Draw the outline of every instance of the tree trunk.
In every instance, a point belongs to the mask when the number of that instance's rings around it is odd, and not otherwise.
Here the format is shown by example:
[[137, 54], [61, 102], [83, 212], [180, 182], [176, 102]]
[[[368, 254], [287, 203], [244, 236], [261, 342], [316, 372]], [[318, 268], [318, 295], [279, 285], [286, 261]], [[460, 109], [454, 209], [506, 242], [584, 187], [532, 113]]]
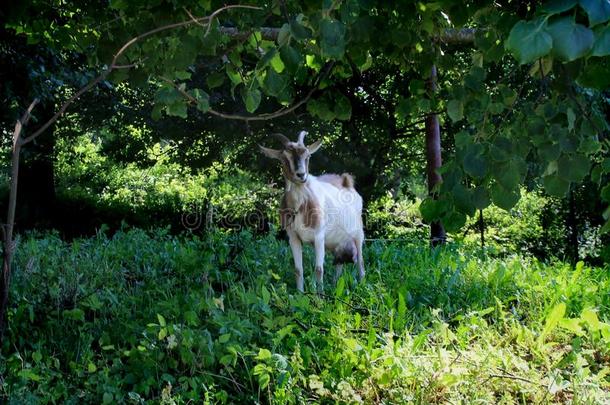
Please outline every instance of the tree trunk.
[[574, 264], [578, 261], [579, 257], [579, 251], [578, 234], [576, 212], [576, 206], [574, 192], [571, 186], [568, 195], [568, 209], [566, 221], [566, 225], [568, 229], [567, 239], [568, 253], [570, 262]]
[[484, 249], [485, 245], [485, 225], [484, 221], [483, 210], [479, 208], [479, 227], [480, 235], [481, 249]]
[[[429, 114], [426, 118], [425, 122], [426, 138], [427, 177], [429, 194], [435, 199], [437, 194], [435, 191], [436, 186], [442, 182], [442, 178], [438, 170], [442, 165], [441, 152], [440, 128], [437, 114]], [[446, 239], [446, 234], [441, 221], [431, 223], [430, 229], [430, 241], [432, 246], [436, 246], [445, 243]], [[430, 94], [433, 94], [436, 90], [436, 83], [437, 75], [436, 66], [432, 65], [431, 73], [427, 83], [427, 87]]]
[[13, 232], [15, 220], [15, 214], [17, 202], [18, 176], [19, 172], [20, 154], [22, 143], [22, 130], [29, 120], [31, 116], [32, 111], [38, 102], [36, 98], [16, 124], [12, 139], [11, 162], [11, 170], [9, 188], [9, 198], [7, 212], [6, 223], [3, 229], [2, 275], [0, 277], [0, 347], [1, 349], [6, 325], [6, 321], [5, 317], [7, 312], [13, 256], [15, 247], [13, 239]]

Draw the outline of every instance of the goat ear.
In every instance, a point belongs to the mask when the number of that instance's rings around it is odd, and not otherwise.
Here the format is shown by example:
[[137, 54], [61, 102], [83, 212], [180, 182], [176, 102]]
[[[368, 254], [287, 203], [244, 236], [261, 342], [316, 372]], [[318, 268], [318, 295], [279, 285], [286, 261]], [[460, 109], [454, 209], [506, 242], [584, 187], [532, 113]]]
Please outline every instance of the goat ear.
[[290, 140], [284, 135], [280, 133], [275, 133], [271, 135], [271, 136], [277, 139], [281, 142], [284, 147], [286, 147], [286, 145], [290, 143]]
[[264, 147], [260, 145], [259, 144], [259, 148], [263, 154], [270, 158], [275, 159], [280, 159], [281, 153], [281, 151]]
[[318, 140], [312, 144], [308, 145], [307, 148], [310, 154], [312, 154], [316, 152], [322, 145], [322, 140]]

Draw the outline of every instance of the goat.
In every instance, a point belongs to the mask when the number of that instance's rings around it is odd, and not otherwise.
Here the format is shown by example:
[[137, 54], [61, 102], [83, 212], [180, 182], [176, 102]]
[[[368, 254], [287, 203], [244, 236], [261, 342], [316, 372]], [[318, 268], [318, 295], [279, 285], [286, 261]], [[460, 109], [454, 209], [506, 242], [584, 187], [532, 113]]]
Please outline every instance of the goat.
[[305, 147], [304, 140], [307, 131], [300, 131], [297, 142], [292, 142], [283, 134], [273, 134], [284, 145], [282, 150], [271, 149], [259, 145], [261, 152], [268, 157], [280, 161], [285, 182], [285, 192], [281, 200], [280, 215], [281, 226], [287, 231], [294, 261], [296, 284], [298, 290], [303, 293], [302, 243], [312, 243], [315, 251], [315, 263], [316, 285], [319, 292], [323, 291], [324, 262], [325, 250], [333, 253], [336, 267], [334, 282], [341, 276], [343, 264], [351, 262], [358, 264], [360, 281], [365, 274], [362, 252], [364, 237], [362, 217], [363, 200], [354, 187], [353, 177], [349, 174], [325, 174], [317, 177], [309, 174], [309, 157], [321, 147], [321, 139]]

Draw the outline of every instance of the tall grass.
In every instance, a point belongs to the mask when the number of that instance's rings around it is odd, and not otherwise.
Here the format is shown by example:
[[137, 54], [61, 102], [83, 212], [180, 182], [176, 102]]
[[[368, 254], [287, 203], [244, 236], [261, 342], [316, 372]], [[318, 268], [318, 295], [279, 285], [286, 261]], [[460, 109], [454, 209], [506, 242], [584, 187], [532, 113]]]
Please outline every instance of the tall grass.
[[[19, 240], [11, 299], [10, 328], [0, 355], [0, 398], [13, 403], [83, 402], [104, 403], [186, 403], [190, 401], [217, 403], [267, 402], [278, 403], [326, 402], [331, 403], [440, 403], [477, 402], [481, 403], [554, 402], [600, 403], [610, 401], [610, 276], [608, 269], [540, 262], [519, 256], [494, 260], [455, 246], [432, 250], [425, 246], [375, 242], [365, 246], [367, 273], [365, 282], [357, 284], [348, 270], [335, 286], [327, 285], [324, 295], [296, 293], [288, 244], [273, 237], [255, 237], [247, 233], [227, 235], [213, 232], [204, 238], [172, 236], [162, 230], [150, 232], [135, 229], [66, 243], [54, 234], [32, 235]], [[307, 250], [304, 261], [313, 266], [312, 251]], [[312, 293], [313, 271], [305, 271]]]

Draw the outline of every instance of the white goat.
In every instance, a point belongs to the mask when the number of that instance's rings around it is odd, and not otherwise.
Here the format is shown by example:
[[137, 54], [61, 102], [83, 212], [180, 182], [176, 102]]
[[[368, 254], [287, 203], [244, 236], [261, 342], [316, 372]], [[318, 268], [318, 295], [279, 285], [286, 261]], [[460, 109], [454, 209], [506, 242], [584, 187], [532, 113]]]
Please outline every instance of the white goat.
[[283, 144], [283, 150], [275, 150], [260, 146], [261, 151], [267, 156], [281, 161], [285, 185], [285, 192], [282, 199], [280, 213], [281, 225], [287, 232], [294, 260], [297, 290], [303, 291], [302, 243], [313, 243], [315, 251], [316, 284], [319, 291], [323, 290], [324, 260], [325, 250], [332, 251], [336, 265], [335, 282], [341, 274], [343, 263], [353, 262], [358, 264], [360, 280], [365, 275], [362, 251], [364, 236], [362, 217], [363, 200], [354, 188], [353, 177], [346, 173], [341, 175], [333, 174], [326, 174], [316, 177], [308, 173], [310, 156], [320, 148], [322, 141], [317, 141], [308, 146], [304, 146], [304, 138], [307, 132], [300, 131], [297, 142], [292, 142], [282, 134], [274, 134]]

